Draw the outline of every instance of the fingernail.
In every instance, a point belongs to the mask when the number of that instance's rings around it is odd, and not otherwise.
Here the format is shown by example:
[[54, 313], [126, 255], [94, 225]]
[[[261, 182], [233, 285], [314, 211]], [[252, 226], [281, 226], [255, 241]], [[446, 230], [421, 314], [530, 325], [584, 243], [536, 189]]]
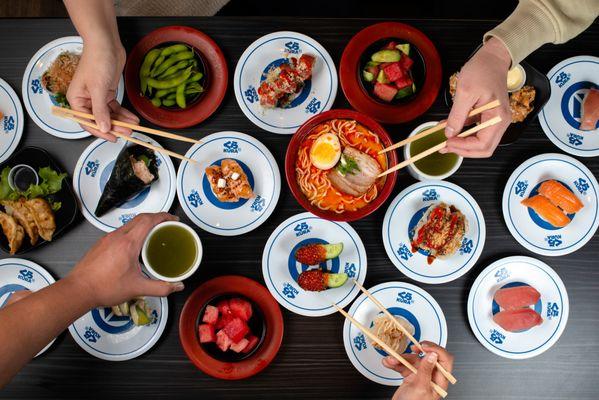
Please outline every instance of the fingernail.
[[398, 363], [398, 361], [394, 358], [390, 356], [387, 356], [386, 358], [387, 362], [391, 365], [397, 365]]
[[183, 290], [184, 288], [184, 284], [181, 282], [177, 282], [172, 284], [173, 287], [175, 292], [178, 292]]
[[101, 123], [100, 121], [99, 127], [102, 132], [106, 133], [110, 130], [110, 126], [107, 122], [103, 121]]
[[449, 151], [448, 150], [447, 148], [443, 148], [439, 150], [439, 153], [441, 154], [445, 154]]
[[429, 363], [434, 364], [437, 360], [437, 354], [433, 352], [430, 352], [426, 357], [426, 361]]

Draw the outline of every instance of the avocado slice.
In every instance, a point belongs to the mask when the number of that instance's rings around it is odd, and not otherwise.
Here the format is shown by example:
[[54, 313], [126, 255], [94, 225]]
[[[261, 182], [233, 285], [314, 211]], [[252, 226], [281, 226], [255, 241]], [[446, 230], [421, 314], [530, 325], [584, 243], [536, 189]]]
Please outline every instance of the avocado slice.
[[379, 72], [376, 80], [380, 83], [384, 83], [385, 84], [390, 82], [389, 80], [382, 69]]
[[147, 313], [145, 309], [141, 307], [137, 302], [136, 304], [131, 306], [131, 318], [134, 324], [138, 326], [148, 325], [151, 321], [151, 320]]
[[395, 96], [395, 99], [399, 99], [407, 97], [413, 94], [414, 94], [414, 85], [410, 86], [408, 86], [398, 90], [398, 91]]
[[365, 66], [365, 68], [375, 67], [381, 64], [379, 63], [381, 62], [369, 61], [368, 61]]
[[333, 244], [325, 244], [323, 245], [326, 251], [326, 259], [330, 259], [335, 258], [339, 256], [343, 250], [343, 243], [337, 243]]
[[396, 45], [396, 49], [400, 50], [402, 52], [407, 55], [409, 55], [410, 51], [410, 44], [406, 43], [407, 44], [400, 44]]
[[374, 80], [374, 76], [371, 72], [364, 70], [362, 71], [363, 77], [363, 79], [368, 82], [372, 82]]
[[326, 278], [326, 283], [328, 288], [335, 288], [339, 287], [343, 285], [347, 282], [349, 276], [345, 273], [327, 273], [325, 274]]
[[384, 49], [386, 50], [381, 50], [375, 53], [371, 56], [371, 60], [377, 62], [395, 62], [400, 60], [401, 56], [401, 52], [398, 50], [392, 50]]

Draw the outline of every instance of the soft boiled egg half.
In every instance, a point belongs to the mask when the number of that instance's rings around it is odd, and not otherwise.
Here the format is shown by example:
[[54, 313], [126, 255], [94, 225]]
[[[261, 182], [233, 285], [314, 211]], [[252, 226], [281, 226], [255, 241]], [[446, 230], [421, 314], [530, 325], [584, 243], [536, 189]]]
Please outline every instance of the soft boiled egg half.
[[341, 154], [341, 145], [337, 135], [330, 133], [325, 133], [315, 140], [310, 149], [309, 155], [311, 163], [317, 168], [323, 170], [327, 170], [333, 168], [339, 161]]

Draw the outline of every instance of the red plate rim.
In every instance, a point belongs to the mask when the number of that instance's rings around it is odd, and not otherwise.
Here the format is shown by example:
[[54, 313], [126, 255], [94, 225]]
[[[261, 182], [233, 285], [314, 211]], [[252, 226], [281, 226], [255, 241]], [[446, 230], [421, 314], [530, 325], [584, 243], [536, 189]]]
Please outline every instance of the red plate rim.
[[[218, 379], [237, 380], [248, 378], [260, 372], [272, 362], [279, 350], [282, 343], [284, 328], [283, 317], [279, 305], [266, 288], [254, 280], [241, 276], [229, 275], [215, 278], [208, 281], [199, 286], [188, 298], [181, 312], [179, 322], [179, 334], [180, 342], [186, 354], [196, 367], [205, 373]], [[266, 335], [258, 350], [250, 357], [238, 362], [224, 362], [211, 357], [199, 344], [196, 333], [196, 321], [199, 313], [208, 301], [218, 296], [226, 294], [238, 294], [251, 300], [260, 307], [264, 317], [266, 328]]]
[[[129, 54], [125, 68], [125, 85], [128, 98], [135, 109], [147, 120], [161, 127], [178, 129], [193, 126], [203, 121], [215, 112], [224, 98], [228, 82], [228, 68], [223, 52], [213, 40], [206, 34], [193, 28], [185, 26], [167, 26], [155, 30], [146, 35], [137, 43]], [[153, 48], [167, 42], [180, 42], [185, 43], [199, 50], [207, 70], [208, 88], [201, 98], [196, 103], [184, 110], [172, 110], [154, 107], [148, 99], [140, 94], [139, 71], [140, 66], [146, 53]]]
[[[395, 171], [387, 175], [387, 178], [381, 192], [376, 199], [364, 207], [354, 212], [347, 212], [339, 214], [322, 210], [315, 206], [311, 205], [297, 184], [295, 166], [297, 155], [297, 151], [302, 140], [319, 124], [332, 119], [353, 119], [360, 123], [379, 136], [385, 148], [393, 144], [389, 135], [381, 125], [373, 119], [366, 115], [356, 111], [347, 109], [333, 109], [314, 116], [303, 124], [293, 136], [288, 146], [285, 159], [285, 171], [288, 184], [293, 195], [303, 208], [315, 215], [324, 219], [336, 221], [354, 221], [362, 218], [370, 214], [379, 208], [389, 197], [395, 185], [397, 177], [397, 172]], [[397, 153], [393, 150], [388, 153], [388, 166], [391, 167], [397, 164], [398, 160]]]
[[[442, 81], [442, 70], [440, 56], [433, 42], [421, 31], [409, 25], [397, 22], [384, 22], [372, 25], [358, 32], [349, 42], [343, 52], [340, 64], [339, 72], [341, 87], [350, 104], [357, 110], [366, 114], [381, 122], [395, 124], [411, 121], [426, 112], [434, 102], [439, 92]], [[387, 38], [394, 38], [403, 39], [416, 46], [422, 55], [425, 63], [425, 80], [423, 86], [413, 100], [405, 104], [393, 105], [383, 104], [375, 100], [364, 90], [359, 81], [359, 60], [368, 47], [378, 41]]]

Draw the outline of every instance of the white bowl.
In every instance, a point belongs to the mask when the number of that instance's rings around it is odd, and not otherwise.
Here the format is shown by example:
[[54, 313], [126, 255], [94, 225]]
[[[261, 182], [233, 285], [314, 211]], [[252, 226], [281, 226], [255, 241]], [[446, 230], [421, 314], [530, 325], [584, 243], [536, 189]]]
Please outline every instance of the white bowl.
[[[464, 157], [458, 156], [458, 160], [452, 169], [446, 173], [442, 175], [430, 175], [423, 172], [418, 169], [414, 163], [407, 166], [408, 171], [410, 175], [416, 179], [421, 181], [436, 180], [442, 180], [447, 178], [452, 175], [458, 170], [462, 163]], [[436, 121], [430, 121], [422, 124], [417, 127], [410, 133], [409, 138], [424, 130], [432, 127], [437, 125], [439, 123]], [[410, 153], [411, 143], [408, 143], [404, 148], [404, 159], [410, 158]]]
[[[203, 250], [201, 240], [195, 231], [187, 225], [177, 221], [166, 221], [154, 227], [147, 236], [142, 249], [142, 260], [149, 274], [156, 279], [168, 282], [177, 282], [185, 280], [195, 273], [201, 262]], [[154, 270], [148, 260], [147, 255], [149, 240], [154, 233], [165, 226], [178, 226], [184, 228], [191, 234], [195, 241], [197, 249], [196, 259], [190, 268], [184, 274], [177, 277], [165, 277]]]

